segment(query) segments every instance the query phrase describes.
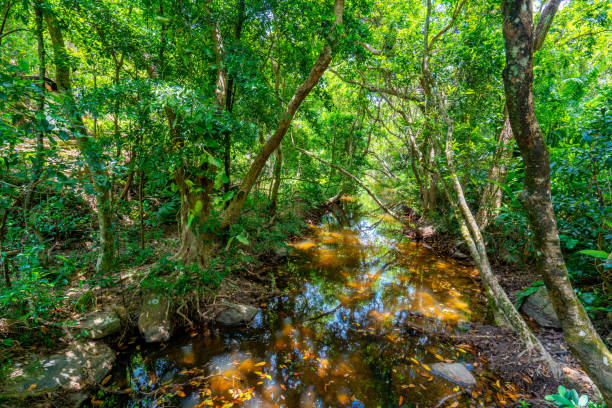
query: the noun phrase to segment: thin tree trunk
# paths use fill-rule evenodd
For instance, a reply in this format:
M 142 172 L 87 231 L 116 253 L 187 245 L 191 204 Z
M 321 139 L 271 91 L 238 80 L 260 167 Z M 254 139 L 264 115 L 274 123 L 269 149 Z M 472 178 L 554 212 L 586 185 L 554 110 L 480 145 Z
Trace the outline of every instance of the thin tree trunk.
M 223 154 L 224 170 L 227 180 L 224 182 L 223 187 L 225 193 L 229 192 L 231 184 L 231 133 L 227 131 L 224 135 L 224 150 Z M 235 28 L 234 35 L 234 39 L 237 43 L 240 39 L 245 18 L 245 0 L 239 0 L 238 9 L 238 19 Z M 236 84 L 233 76 L 229 75 L 226 103 L 226 109 L 230 114 L 232 111 L 235 98 L 236 89 Z
M 595 330 L 582 304 L 573 290 L 562 253 L 557 227 L 552 205 L 549 152 L 543 137 L 535 112 L 532 86 L 533 82 L 533 54 L 535 41 L 531 0 L 503 0 L 502 5 L 503 19 L 503 31 L 506 53 L 506 66 L 504 70 L 504 81 L 507 107 L 514 136 L 520 150 L 525 170 L 524 189 L 520 197 L 533 232 L 538 268 L 542 276 L 556 313 L 560 320 L 565 338 L 570 348 L 583 367 L 599 388 L 608 406 L 612 406 L 612 354 L 607 348 Z
M 140 230 L 140 249 L 145 250 L 144 228 L 143 205 L 143 195 L 144 175 L 144 171 L 141 170 L 139 180 L 139 208 Z
M 114 241 L 112 227 L 112 210 L 110 190 L 110 178 L 105 168 L 105 164 L 100 156 L 91 145 L 89 137 L 81 115 L 76 109 L 76 104 L 72 92 L 70 74 L 69 60 L 62 33 L 57 20 L 53 14 L 45 13 L 45 18 L 53 46 L 56 69 L 56 81 L 59 91 L 63 93 L 67 99 L 69 108 L 68 116 L 71 121 L 71 130 L 79 149 L 87 164 L 93 179 L 93 185 L 96 195 L 97 217 L 98 215 L 100 250 L 95 268 L 99 272 L 109 270 L 113 263 L 114 251 Z
M 512 154 L 512 132 L 508 116 L 506 113 L 504 123 L 500 132 L 495 153 L 494 154 L 492 163 L 487 176 L 487 182 L 481 193 L 481 197 L 476 218 L 478 225 L 481 230 L 485 229 L 491 221 L 495 220 L 498 215 L 502 203 L 503 193 L 501 186 L 505 182 L 508 170 L 508 163 Z
M 281 181 L 282 167 L 283 154 L 282 149 L 282 144 L 280 144 L 276 150 L 276 156 L 274 170 L 274 178 L 271 189 L 269 210 L 271 215 L 274 216 L 276 213 L 277 207 L 278 193 Z
M 475 262 L 483 282 L 489 306 L 494 313 L 495 317 L 499 324 L 508 326 L 518 335 L 530 351 L 535 351 L 553 375 L 558 379 L 561 374 L 559 367 L 551 356 L 527 325 L 508 297 L 492 270 L 480 228 L 465 198 L 462 186 L 454 169 L 452 144 L 453 134 L 453 123 L 445 108 L 441 106 L 441 114 L 447 125 L 447 134 L 445 144 L 445 152 L 451 186 L 456 196 L 456 200 L 451 196 L 448 186 L 445 190 L 460 226 L 461 233 Z
M 36 180 L 41 177 L 44 163 L 43 159 L 45 124 L 45 99 L 46 89 L 45 85 L 46 69 L 46 55 L 43 34 L 43 6 L 42 1 L 37 0 L 34 6 L 36 21 L 36 30 L 39 66 L 39 73 L 40 85 L 37 108 L 38 124 L 39 128 L 37 133 L 36 146 L 37 147 L 34 172 Z

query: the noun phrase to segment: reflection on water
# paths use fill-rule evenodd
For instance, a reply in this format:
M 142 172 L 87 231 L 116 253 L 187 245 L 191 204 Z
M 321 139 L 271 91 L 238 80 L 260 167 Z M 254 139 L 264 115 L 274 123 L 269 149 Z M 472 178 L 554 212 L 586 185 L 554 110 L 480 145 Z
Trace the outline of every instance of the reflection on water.
M 465 361 L 478 372 L 481 364 L 464 348 L 457 348 L 436 340 L 435 332 L 461 331 L 468 321 L 478 319 L 483 311 L 480 289 L 473 278 L 477 272 L 472 268 L 440 259 L 415 243 L 401 243 L 388 237 L 399 236 L 398 229 L 387 220 L 358 219 L 350 228 L 344 227 L 329 215 L 320 227 L 313 226 L 309 238 L 292 244 L 298 256 L 293 265 L 308 277 L 294 292 L 273 301 L 247 329 L 220 329 L 207 336 L 201 335 L 155 352 L 126 354 L 127 361 L 113 376 L 114 386 L 131 390 L 131 398 L 107 397 L 108 404 L 133 407 L 179 406 L 184 407 L 348 407 L 435 406 L 442 397 L 460 391 L 455 385 L 431 374 L 429 365 L 436 362 Z

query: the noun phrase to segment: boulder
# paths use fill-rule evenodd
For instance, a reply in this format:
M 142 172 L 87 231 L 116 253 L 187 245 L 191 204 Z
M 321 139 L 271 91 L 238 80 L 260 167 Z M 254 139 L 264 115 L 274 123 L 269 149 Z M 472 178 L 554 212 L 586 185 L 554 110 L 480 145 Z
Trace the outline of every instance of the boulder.
M 121 319 L 116 310 L 105 310 L 103 311 L 91 313 L 83 317 L 77 324 L 75 328 L 85 332 L 85 337 L 91 339 L 98 339 L 117 333 L 121 330 Z
M 115 359 L 115 354 L 108 345 L 98 342 L 88 342 L 86 343 L 75 343 L 64 351 L 15 369 L 9 374 L 9 380 L 0 393 L 4 397 L 21 399 L 61 391 L 74 392 L 69 400 L 69 406 L 78 406 L 82 400 L 84 393 L 78 393 L 88 385 L 101 382 L 110 370 Z
M 470 371 L 466 367 L 464 364 L 455 362 L 456 363 L 435 363 L 430 366 L 432 373 L 456 384 L 460 386 L 470 387 L 476 385 L 476 380 Z
M 225 304 L 220 312 L 216 315 L 216 322 L 224 325 L 233 326 L 246 324 L 252 321 L 258 312 L 258 308 L 246 305 L 238 304 Z
M 521 307 L 521 311 L 534 320 L 542 327 L 550 327 L 560 329 L 561 325 L 556 315 L 545 287 L 543 285 L 535 292 L 527 297 Z
M 138 327 L 141 334 L 147 343 L 167 341 L 171 338 L 173 326 L 169 314 L 170 304 L 168 298 L 160 294 L 154 293 L 147 293 L 144 298 L 141 312 L 138 319 Z

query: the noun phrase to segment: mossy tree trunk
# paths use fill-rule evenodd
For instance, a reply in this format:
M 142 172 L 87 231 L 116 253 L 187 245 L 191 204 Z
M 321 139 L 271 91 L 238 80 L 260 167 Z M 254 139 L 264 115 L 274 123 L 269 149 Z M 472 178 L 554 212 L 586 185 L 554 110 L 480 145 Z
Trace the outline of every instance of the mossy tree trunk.
M 487 181 L 483 189 L 476 219 L 481 230 L 484 230 L 490 222 L 495 220 L 498 215 L 502 204 L 503 194 L 501 187 L 505 182 L 508 170 L 508 163 L 512 157 L 513 143 L 513 136 L 507 109 L 504 109 L 504 122 L 498 138 L 496 149 L 493 158 L 491 166 L 488 172 Z M 549 29 L 560 4 L 561 0 L 552 0 L 547 2 L 542 12 L 538 23 L 536 29 L 535 37 L 534 52 L 539 50 L 543 45 Z
M 608 405 L 612 407 L 612 354 L 607 348 L 595 330 L 583 306 L 577 297 L 571 285 L 561 249 L 558 231 L 552 205 L 549 152 L 535 113 L 532 85 L 534 80 L 533 67 L 533 51 L 538 38 L 534 34 L 532 7 L 532 0 L 504 0 L 502 4 L 503 19 L 503 31 L 506 53 L 506 66 L 504 70 L 504 81 L 507 107 L 514 136 L 522 155 L 525 171 L 524 189 L 520 197 L 532 229 L 538 265 L 556 313 L 561 322 L 565 338 L 570 348 L 585 370 L 600 389 Z
M 56 68 L 56 81 L 59 91 L 63 93 L 68 103 L 69 110 L 67 114 L 70 121 L 71 130 L 81 154 L 87 164 L 96 197 L 97 214 L 99 227 L 99 235 L 100 249 L 95 269 L 99 272 L 112 268 L 114 255 L 114 245 L 112 215 L 112 208 L 110 184 L 110 178 L 100 153 L 96 151 L 92 145 L 81 115 L 77 110 L 71 86 L 69 59 L 60 25 L 55 16 L 46 12 L 45 17 L 54 52 L 54 61 Z

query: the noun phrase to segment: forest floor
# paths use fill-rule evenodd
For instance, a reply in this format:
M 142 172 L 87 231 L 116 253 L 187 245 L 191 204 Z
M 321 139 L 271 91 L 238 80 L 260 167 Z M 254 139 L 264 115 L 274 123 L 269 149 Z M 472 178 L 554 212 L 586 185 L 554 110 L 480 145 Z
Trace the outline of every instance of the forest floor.
M 526 350 L 520 352 L 520 339 L 507 329 L 494 325 L 474 324 L 469 332 L 463 336 L 449 338 L 455 342 L 465 342 L 471 345 L 486 358 L 493 373 L 518 385 L 526 394 L 531 394 L 534 398 L 527 400 L 533 407 L 549 407 L 554 406 L 544 400 L 544 395 L 556 393 L 558 384 L 563 383 L 566 387 L 575 389 L 580 393 L 592 396 L 596 395 L 595 386 L 572 355 L 560 329 L 541 327 L 529 317 L 524 316 L 528 324 L 545 348 L 561 366 L 563 378 L 557 379 L 543 367 L 541 362 L 536 359 Z M 541 278 L 533 265 L 511 265 L 493 255 L 491 260 L 494 271 L 513 304 L 519 292 Z M 472 263 L 458 248 L 459 236 L 438 232 L 434 224 L 418 216 L 408 209 L 406 215 L 414 221 L 421 232 L 423 245 L 440 255 L 457 259 Z M 418 235 L 413 229 L 406 229 L 405 234 L 411 237 Z

